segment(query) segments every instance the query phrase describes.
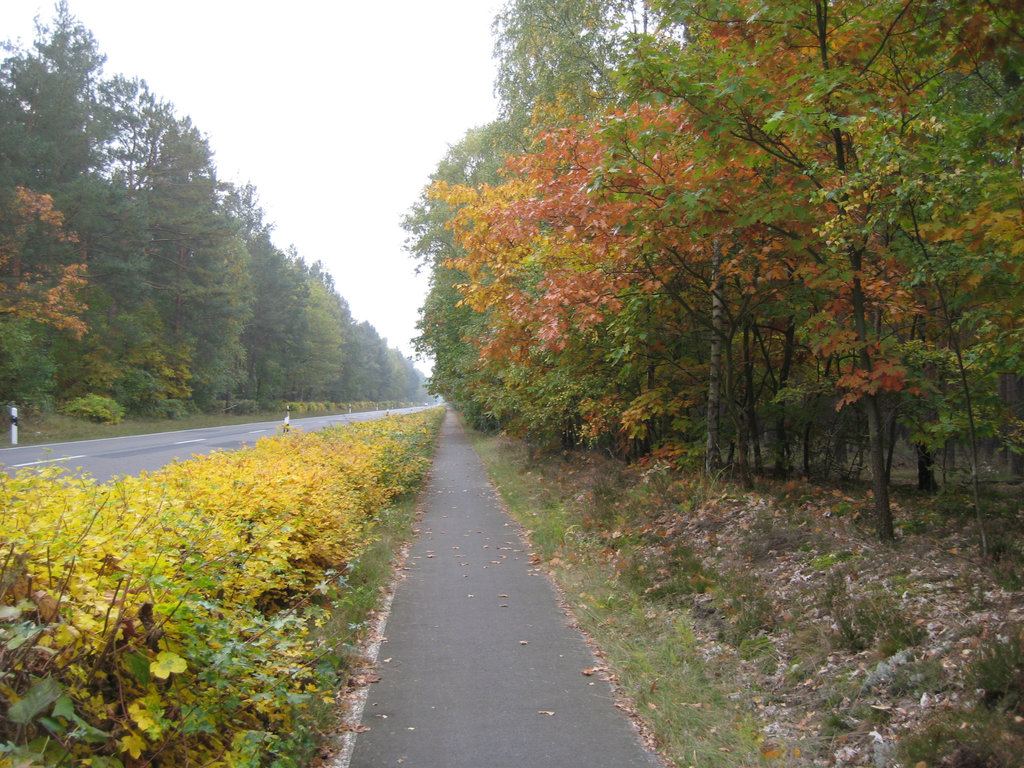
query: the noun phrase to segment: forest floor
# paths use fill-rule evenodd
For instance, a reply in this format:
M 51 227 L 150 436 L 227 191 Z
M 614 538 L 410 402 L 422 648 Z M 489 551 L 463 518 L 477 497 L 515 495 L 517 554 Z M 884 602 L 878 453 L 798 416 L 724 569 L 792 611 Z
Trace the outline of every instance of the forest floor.
M 986 520 L 991 558 L 981 558 L 976 518 L 967 489 L 951 485 L 933 496 L 895 487 L 896 542 L 882 544 L 874 537 L 870 501 L 862 487 L 823 487 L 804 482 L 764 483 L 750 489 L 684 477 L 660 467 L 627 466 L 590 453 L 531 456 L 522 444 L 500 438 L 477 438 L 477 447 L 510 508 L 529 532 L 538 556 L 562 588 L 568 608 L 598 646 L 629 710 L 667 757 L 679 766 L 863 766 L 922 768 L 1020 768 L 1024 763 L 1024 542 L 1020 486 L 991 484 L 986 487 Z

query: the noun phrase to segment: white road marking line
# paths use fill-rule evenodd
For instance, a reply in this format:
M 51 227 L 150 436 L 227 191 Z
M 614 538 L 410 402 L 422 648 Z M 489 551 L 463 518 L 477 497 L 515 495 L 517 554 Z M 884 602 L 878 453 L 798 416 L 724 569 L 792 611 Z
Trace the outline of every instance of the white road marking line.
M 43 464 L 74 460 L 75 459 L 85 458 L 87 455 L 76 455 L 36 461 L 19 464 L 10 465 L 15 468 L 23 468 Z

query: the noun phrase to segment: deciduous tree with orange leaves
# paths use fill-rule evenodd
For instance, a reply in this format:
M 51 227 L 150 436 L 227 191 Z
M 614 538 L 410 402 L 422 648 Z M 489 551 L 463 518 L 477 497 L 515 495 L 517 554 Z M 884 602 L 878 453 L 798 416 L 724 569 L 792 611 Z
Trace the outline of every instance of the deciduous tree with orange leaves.
M 607 442 L 626 454 L 653 453 L 678 461 L 702 459 L 709 472 L 731 466 L 743 479 L 766 471 L 856 475 L 863 445 L 880 539 L 894 536 L 888 493 L 895 442 L 907 438 L 924 460 L 951 441 L 969 447 L 988 437 L 1015 451 L 1020 414 L 998 396 L 1001 376 L 1021 376 L 1022 327 L 1012 310 L 1022 299 L 1021 81 L 1024 75 L 1019 8 L 1012 3 L 988 3 L 983 14 L 968 4 L 722 1 L 694 3 L 665 0 L 649 6 L 660 24 L 654 33 L 629 38 L 633 54 L 620 73 L 620 107 L 594 115 L 537 124 L 530 151 L 509 158 L 505 178 L 490 185 L 436 186 L 433 193 L 449 207 L 457 248 L 443 264 L 457 275 L 463 305 L 480 312 L 486 332 L 463 338 L 487 372 L 487 396 L 504 424 L 522 427 L 573 425 L 580 436 Z
M 77 292 L 84 284 L 85 264 L 71 262 L 74 256 L 70 247 L 76 240 L 75 234 L 65 229 L 63 213 L 55 209 L 51 196 L 17 186 L 4 205 L 5 210 L 0 215 L 0 315 L 9 318 L 19 318 L 53 326 L 80 338 L 87 329 L 80 316 L 84 306 Z M 59 252 L 64 253 L 63 259 L 55 255 Z

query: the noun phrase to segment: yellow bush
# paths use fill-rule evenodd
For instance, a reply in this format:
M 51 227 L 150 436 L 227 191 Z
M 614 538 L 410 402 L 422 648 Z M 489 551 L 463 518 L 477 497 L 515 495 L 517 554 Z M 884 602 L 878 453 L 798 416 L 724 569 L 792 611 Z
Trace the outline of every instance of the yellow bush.
M 92 766 L 292 765 L 297 728 L 292 713 L 316 696 L 329 696 L 331 681 L 316 669 L 315 631 L 345 583 L 336 577 L 370 540 L 375 513 L 396 496 L 416 486 L 429 463 L 429 451 L 442 414 L 438 410 L 307 434 L 292 433 L 262 440 L 254 448 L 195 459 L 108 485 L 51 471 L 0 476 L 0 689 L 6 704 L 0 703 L 0 765 L 56 765 L 90 757 Z

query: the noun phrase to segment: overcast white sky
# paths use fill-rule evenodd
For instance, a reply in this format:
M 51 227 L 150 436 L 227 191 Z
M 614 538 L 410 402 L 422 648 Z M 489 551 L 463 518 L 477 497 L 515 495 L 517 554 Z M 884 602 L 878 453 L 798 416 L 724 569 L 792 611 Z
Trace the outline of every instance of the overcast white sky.
M 209 138 L 221 180 L 255 184 L 280 248 L 294 245 L 307 263 L 323 261 L 358 321 L 369 321 L 388 342 L 412 358 L 411 340 L 426 287 L 426 276 L 414 276 L 414 263 L 403 249 L 405 234 L 399 224 L 449 146 L 458 142 L 467 130 L 495 118 L 491 22 L 505 0 L 393 0 L 375 5 L 342 0 L 69 0 L 70 11 L 92 32 L 107 60 L 103 73 L 143 78 L 156 96 L 175 105 L 177 115 L 186 116 Z M 33 43 L 35 17 L 53 18 L 53 0 L 0 0 L 0 39 Z

